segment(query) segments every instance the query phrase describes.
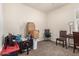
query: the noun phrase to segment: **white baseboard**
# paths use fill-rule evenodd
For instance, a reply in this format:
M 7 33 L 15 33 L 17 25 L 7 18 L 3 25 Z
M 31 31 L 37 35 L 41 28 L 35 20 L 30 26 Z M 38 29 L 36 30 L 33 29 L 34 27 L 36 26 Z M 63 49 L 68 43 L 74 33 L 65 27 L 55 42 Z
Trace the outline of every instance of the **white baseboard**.
M 45 40 L 43 39 L 45 38 L 41 37 L 37 39 L 38 42 L 41 41 Z
M 38 42 L 42 41 L 44 40 L 38 40 Z

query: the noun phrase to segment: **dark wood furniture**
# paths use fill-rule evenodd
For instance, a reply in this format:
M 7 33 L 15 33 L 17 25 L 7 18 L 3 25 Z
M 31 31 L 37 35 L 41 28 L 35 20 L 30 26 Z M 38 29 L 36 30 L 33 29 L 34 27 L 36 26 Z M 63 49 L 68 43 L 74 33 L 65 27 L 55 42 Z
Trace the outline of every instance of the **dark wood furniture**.
M 77 46 L 79 46 L 79 32 L 73 32 L 73 34 L 74 44 L 73 53 L 75 53 L 75 48 L 76 50 Z
M 66 38 L 67 40 L 66 34 L 67 36 L 67 31 L 60 31 L 59 36 L 61 37 L 57 38 L 56 39 L 56 44 L 57 46 L 57 41 L 61 41 L 63 44 L 63 48 L 65 44 L 66 48 L 67 48 L 67 43 Z
M 73 34 L 68 34 L 67 37 L 73 39 Z
M 72 46 L 72 48 L 74 44 L 73 39 L 73 34 L 67 34 L 68 41 L 67 42 L 68 47 Z M 72 40 L 72 44 L 71 42 Z

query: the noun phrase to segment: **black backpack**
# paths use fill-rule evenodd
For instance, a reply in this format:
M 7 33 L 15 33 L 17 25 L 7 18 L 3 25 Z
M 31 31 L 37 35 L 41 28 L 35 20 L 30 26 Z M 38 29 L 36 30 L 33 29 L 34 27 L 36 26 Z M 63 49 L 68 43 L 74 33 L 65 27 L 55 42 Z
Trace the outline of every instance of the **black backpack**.
M 5 45 L 14 46 L 15 42 L 13 40 L 17 39 L 16 38 L 16 36 L 12 35 L 13 36 L 8 37 L 10 36 L 6 36 L 5 39 L 5 44 L 4 42 Z

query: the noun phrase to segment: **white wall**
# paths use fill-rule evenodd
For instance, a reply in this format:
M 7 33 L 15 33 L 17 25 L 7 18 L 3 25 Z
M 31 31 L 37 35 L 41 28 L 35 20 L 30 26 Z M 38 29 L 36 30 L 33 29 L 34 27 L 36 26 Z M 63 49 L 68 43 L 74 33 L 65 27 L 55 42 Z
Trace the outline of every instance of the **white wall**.
M 76 9 L 79 9 L 79 4 L 69 4 L 67 5 L 66 5 L 56 10 L 49 13 L 48 16 L 48 28 L 50 28 L 52 32 L 52 40 L 55 41 L 58 36 L 59 38 L 59 31 L 62 30 L 67 30 L 69 34 L 69 29 L 68 22 L 73 21 L 77 20 L 76 19 L 75 15 L 76 17 Z
M 35 9 L 29 7 L 23 4 L 4 4 L 4 10 L 5 10 L 4 14 L 5 12 L 4 17 L 4 21 L 5 19 L 4 24 L 4 30 L 6 35 L 6 33 L 10 33 L 19 34 L 17 33 L 23 34 L 24 32 L 25 27 L 28 21 L 29 22 L 30 21 L 35 23 L 36 27 L 40 32 L 40 36 L 39 40 L 43 40 L 42 36 L 43 38 L 43 30 L 44 30 L 46 26 L 45 22 L 46 24 L 45 20 L 46 22 L 46 16 L 47 18 L 46 14 L 43 13 Z
M 42 36 L 43 38 L 43 32 L 45 28 L 49 28 L 51 30 L 52 34 L 52 40 L 55 41 L 58 36 L 59 38 L 59 31 L 62 30 L 67 30 L 69 34 L 69 29 L 68 22 L 73 21 L 75 21 L 76 20 L 75 15 L 76 17 L 75 13 L 76 14 L 75 10 L 78 9 L 79 9 L 79 4 L 69 4 L 55 10 L 47 14 L 44 13 L 32 8 L 27 6 L 23 4 L 4 4 L 4 21 L 5 19 L 4 24 L 4 29 L 5 33 L 7 33 L 11 32 L 15 34 L 21 33 L 22 35 L 24 32 L 25 26 L 28 21 L 31 21 L 35 23 L 36 24 L 36 28 L 40 30 L 40 39 L 38 40 L 43 40 Z
M 3 6 L 4 5 L 0 4 L 0 50 L 1 52 L 2 45 L 2 41 L 3 29 Z

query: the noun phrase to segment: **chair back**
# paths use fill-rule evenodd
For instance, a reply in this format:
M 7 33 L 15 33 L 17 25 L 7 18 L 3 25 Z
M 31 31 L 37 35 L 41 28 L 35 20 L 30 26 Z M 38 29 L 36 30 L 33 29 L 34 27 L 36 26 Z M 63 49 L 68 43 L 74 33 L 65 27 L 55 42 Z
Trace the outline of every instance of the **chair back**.
M 79 46 L 79 32 L 73 32 L 73 34 L 74 44 Z
M 50 29 L 45 29 L 44 33 L 45 37 L 49 37 L 47 38 L 51 37 Z
M 67 32 L 68 31 L 60 31 L 60 37 L 62 37 L 66 38 Z

